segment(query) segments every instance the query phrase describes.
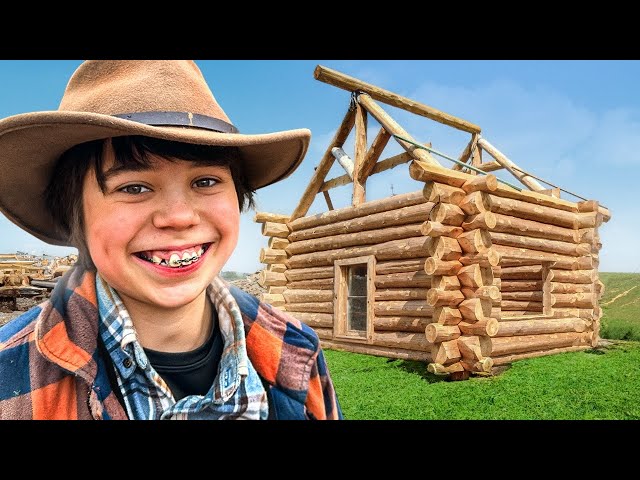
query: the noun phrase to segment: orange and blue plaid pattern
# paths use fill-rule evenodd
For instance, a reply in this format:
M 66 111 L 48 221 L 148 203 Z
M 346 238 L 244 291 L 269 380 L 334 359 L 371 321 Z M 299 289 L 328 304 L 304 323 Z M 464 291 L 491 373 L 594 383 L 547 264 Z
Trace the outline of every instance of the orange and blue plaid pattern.
M 0 329 L 0 419 L 127 419 L 127 414 L 111 388 L 106 369 L 113 367 L 106 364 L 98 348 L 99 324 L 94 273 L 83 271 L 76 265 L 61 279 L 49 299 L 20 316 Z M 313 330 L 293 317 L 261 302 L 253 296 L 233 286 L 228 288 L 240 309 L 245 329 L 247 357 L 268 386 L 270 418 L 283 419 L 341 419 L 342 415 L 337 398 L 317 336 Z

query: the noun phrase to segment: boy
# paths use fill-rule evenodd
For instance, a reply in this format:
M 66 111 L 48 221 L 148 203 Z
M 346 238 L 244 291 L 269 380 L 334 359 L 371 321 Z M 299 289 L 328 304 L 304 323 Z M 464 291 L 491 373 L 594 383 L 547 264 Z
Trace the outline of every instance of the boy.
M 241 210 L 252 205 L 254 190 L 288 177 L 303 160 L 311 134 L 305 129 L 259 135 L 241 135 L 219 106 L 194 61 L 88 61 L 81 64 L 68 83 L 58 111 L 16 115 L 0 121 L 0 211 L 20 227 L 47 243 L 78 247 L 79 261 L 59 282 L 49 299 L 0 329 L 0 419 L 341 419 L 342 415 L 317 335 L 300 321 L 223 282 L 218 275 L 237 244 Z

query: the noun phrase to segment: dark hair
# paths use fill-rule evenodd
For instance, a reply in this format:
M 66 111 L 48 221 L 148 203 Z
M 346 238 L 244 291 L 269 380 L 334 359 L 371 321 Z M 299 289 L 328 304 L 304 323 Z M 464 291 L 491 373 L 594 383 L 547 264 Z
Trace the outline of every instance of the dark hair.
M 79 250 L 78 263 L 87 269 L 95 270 L 85 239 L 82 202 L 83 192 L 83 182 L 87 173 L 93 168 L 98 183 L 103 193 L 107 187 L 103 171 L 104 151 L 109 141 L 112 145 L 115 156 L 115 165 L 130 168 L 149 167 L 151 163 L 151 155 L 157 155 L 171 161 L 183 160 L 189 162 L 228 166 L 232 175 L 241 212 L 255 207 L 254 198 L 255 191 L 250 187 L 240 162 L 240 150 L 236 147 L 199 145 L 165 140 L 141 136 L 125 136 L 97 140 L 83 143 L 73 147 L 60 156 L 55 165 L 45 192 L 45 198 L 49 212 L 62 231 L 68 236 L 68 240 Z

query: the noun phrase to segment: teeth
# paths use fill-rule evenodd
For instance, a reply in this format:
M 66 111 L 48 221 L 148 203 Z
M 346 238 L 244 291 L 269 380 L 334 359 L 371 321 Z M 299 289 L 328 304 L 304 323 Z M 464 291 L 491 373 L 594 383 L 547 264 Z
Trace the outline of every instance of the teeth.
M 178 267 L 180 266 L 182 261 L 179 256 L 178 254 L 172 254 L 168 262 L 170 267 Z
M 186 266 L 198 261 L 205 251 L 204 247 L 199 247 L 198 251 L 184 252 L 181 259 L 180 254 L 172 254 L 169 259 L 164 259 L 154 255 L 150 258 L 140 254 L 140 257 L 154 264 L 174 268 L 178 268 L 182 266 Z

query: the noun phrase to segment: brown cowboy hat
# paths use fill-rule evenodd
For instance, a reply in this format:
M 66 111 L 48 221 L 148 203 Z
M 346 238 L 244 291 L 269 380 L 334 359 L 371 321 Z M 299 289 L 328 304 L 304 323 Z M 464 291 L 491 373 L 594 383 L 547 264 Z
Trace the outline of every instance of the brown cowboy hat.
M 274 183 L 290 175 L 303 159 L 308 147 L 311 133 L 307 128 L 264 134 L 240 134 L 217 102 L 197 65 L 192 61 L 130 61 L 84 61 L 70 78 L 58 110 L 19 114 L 0 120 L 0 211 L 18 226 L 47 243 L 58 245 L 70 245 L 69 240 L 62 234 L 47 210 L 43 194 L 49 182 L 56 161 L 67 149 L 84 142 L 123 135 L 140 135 L 195 144 L 236 146 L 240 149 L 244 170 L 252 188 L 257 189 Z

